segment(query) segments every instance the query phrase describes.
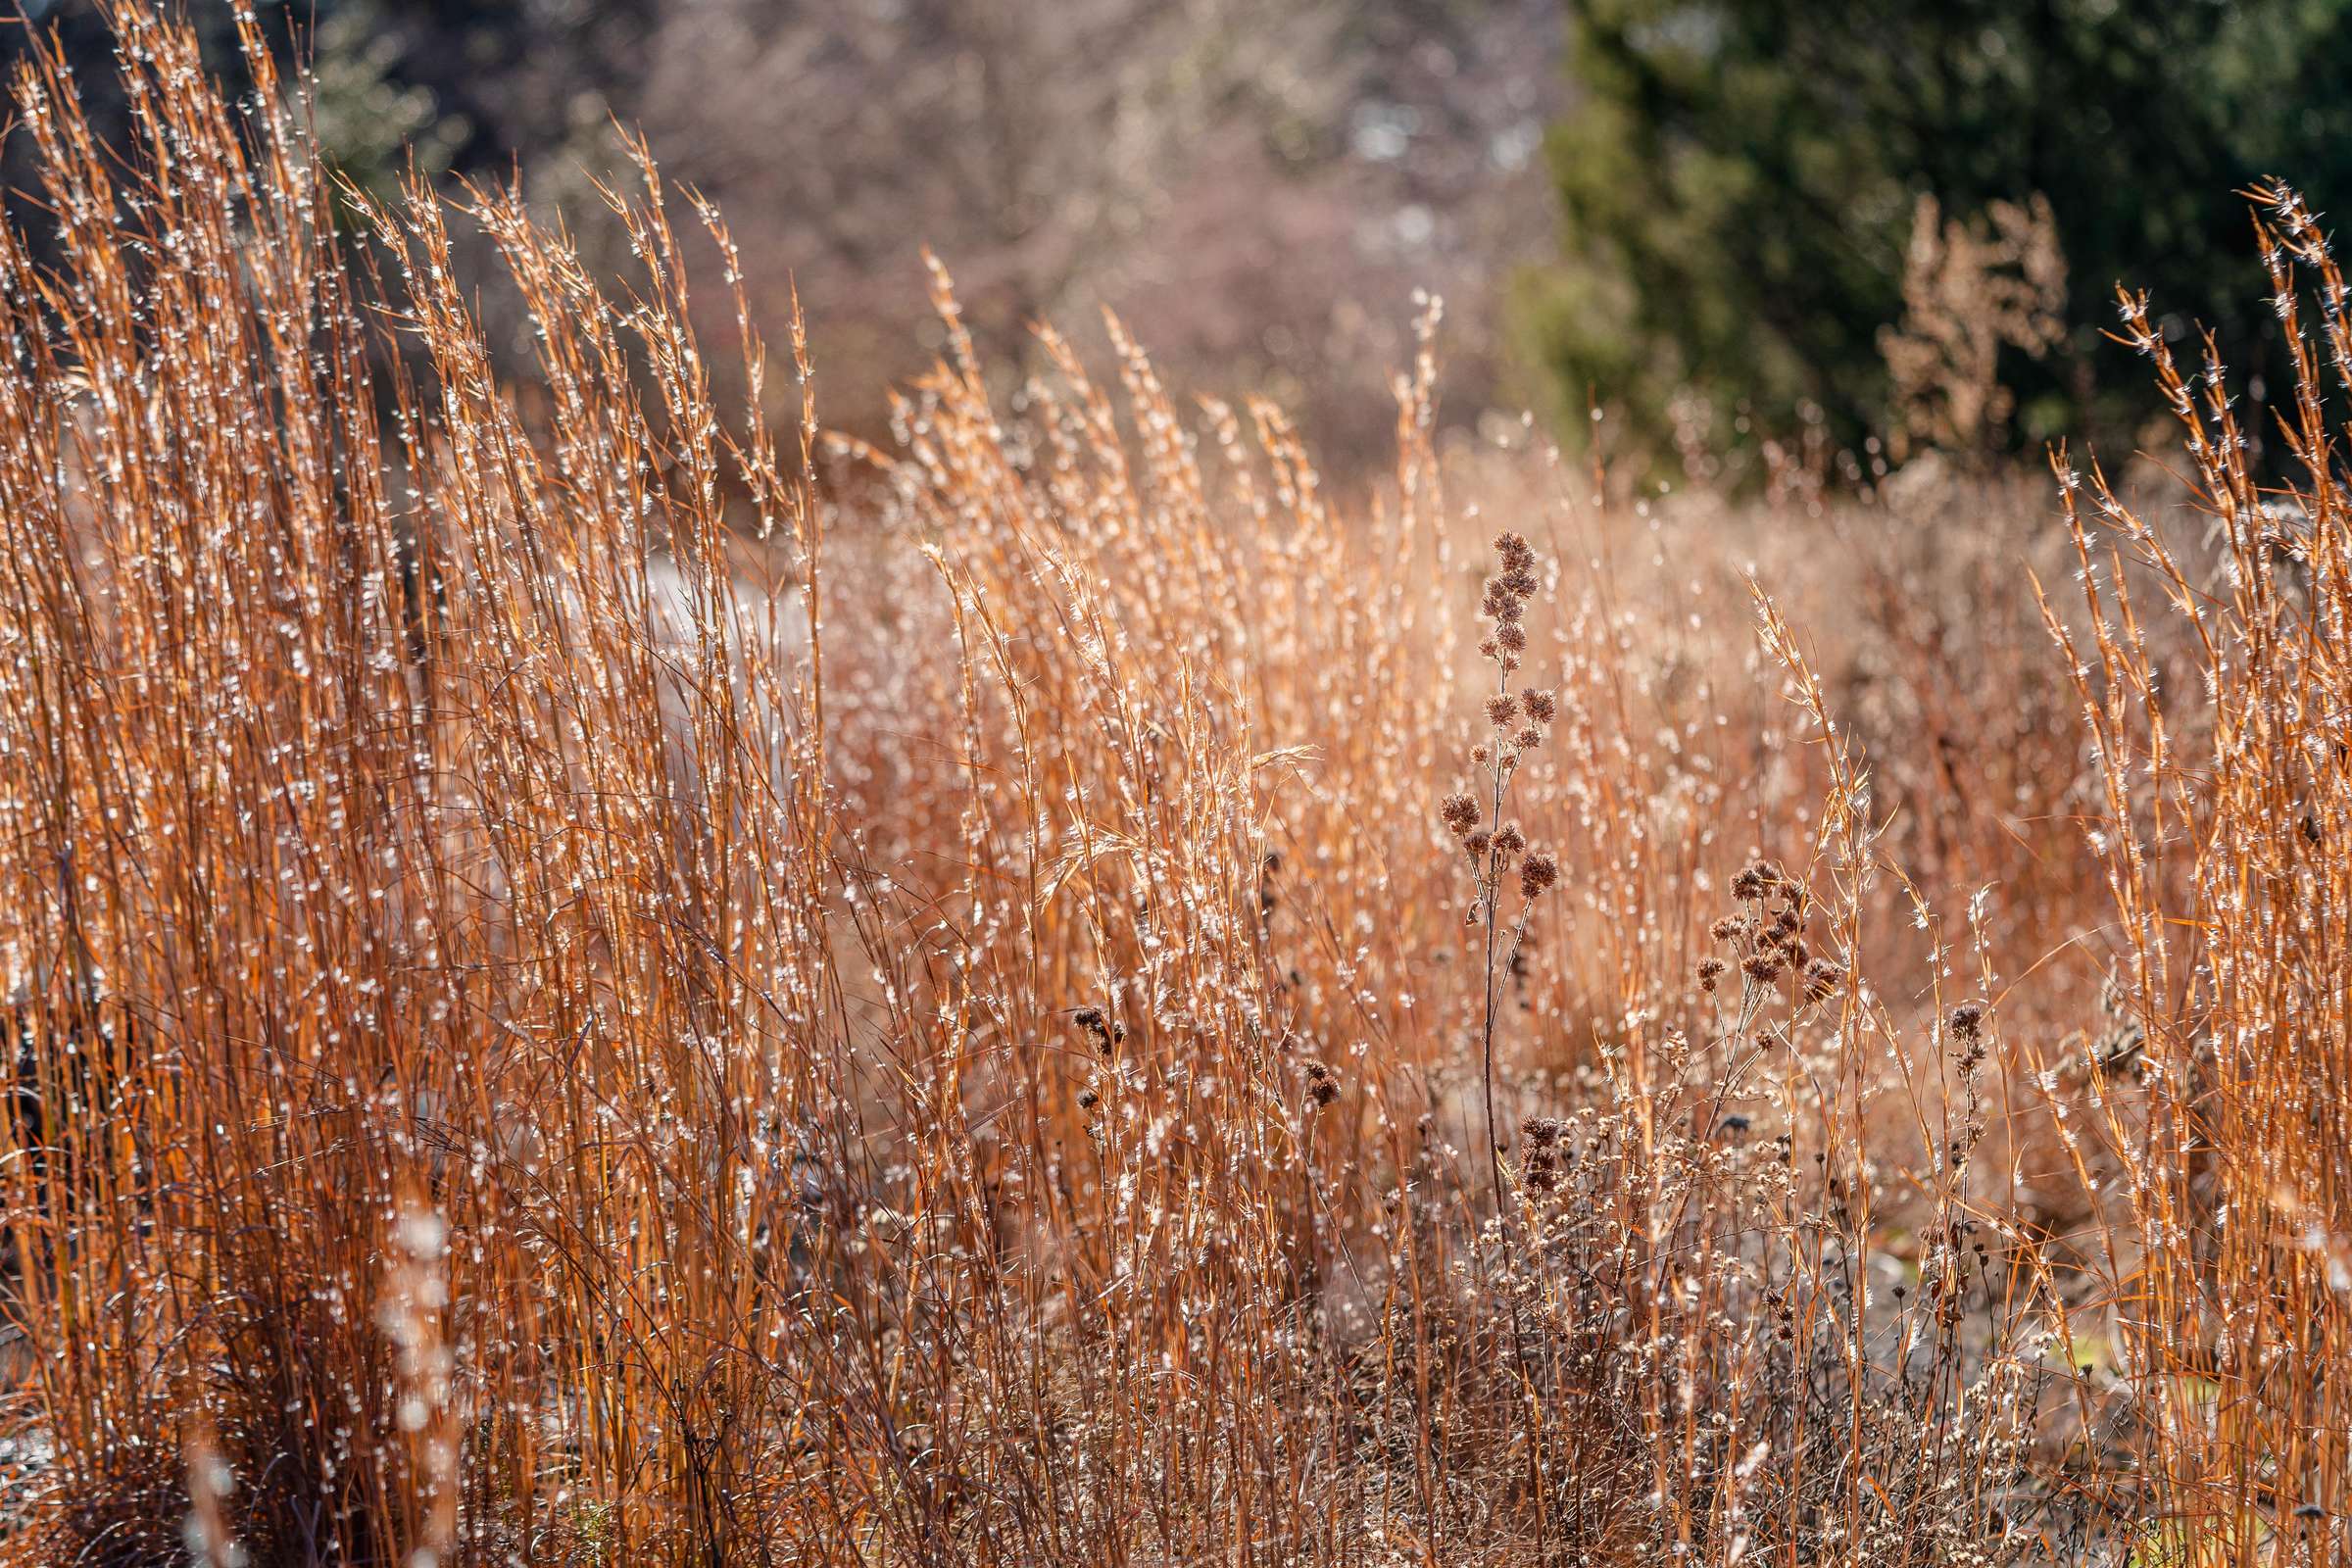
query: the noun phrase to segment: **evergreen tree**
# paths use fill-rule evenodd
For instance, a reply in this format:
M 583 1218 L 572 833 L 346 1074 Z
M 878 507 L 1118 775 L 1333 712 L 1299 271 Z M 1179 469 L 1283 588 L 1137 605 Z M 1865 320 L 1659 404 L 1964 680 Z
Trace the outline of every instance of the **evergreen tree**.
M 1759 430 L 1788 430 L 1810 401 L 1845 442 L 1887 425 L 1889 389 L 1879 335 L 1902 315 L 1903 263 L 1919 197 L 1958 218 L 2046 195 L 2069 270 L 2064 341 L 2043 361 L 2002 365 L 2021 401 L 2017 437 L 2119 430 L 2126 412 L 2147 409 L 2126 353 L 2103 341 L 2117 282 L 2149 290 L 2172 334 L 2213 326 L 2235 369 L 2260 372 L 2267 309 L 2241 188 L 2267 174 L 2287 178 L 2323 207 L 2352 176 L 2352 44 L 2345 0 L 1968 0 L 1913 7 L 1869 0 L 1574 0 L 1570 59 L 1578 95 L 1548 147 L 1563 204 L 1565 260 L 1530 289 L 1535 338 L 1569 406 L 1582 408 L 1589 387 L 1662 433 L 1670 395 L 1686 387 L 1706 397 L 1720 441 L 1745 413 Z

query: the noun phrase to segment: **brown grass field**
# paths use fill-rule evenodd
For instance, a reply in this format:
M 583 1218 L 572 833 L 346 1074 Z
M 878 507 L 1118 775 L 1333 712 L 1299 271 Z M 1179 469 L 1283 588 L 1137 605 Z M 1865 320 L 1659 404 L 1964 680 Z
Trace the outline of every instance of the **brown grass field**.
M 1441 449 L 1432 404 L 1440 330 L 1398 381 L 1394 480 L 1330 495 L 1281 410 L 1180 398 L 1120 327 L 1103 365 L 1043 336 L 1051 370 L 1008 401 L 963 341 L 902 398 L 891 451 L 827 439 L 796 313 L 769 360 L 718 215 L 642 169 L 609 193 L 640 270 L 606 283 L 513 190 L 374 204 L 331 184 L 259 44 L 250 100 L 216 97 L 183 31 L 122 0 L 136 147 L 102 150 L 54 66 L 14 84 L 59 239 L 0 248 L 0 980 L 17 1069 L 0 1148 L 0 1562 L 33 1564 L 1868 1565 L 2339 1565 L 2352 1555 L 2352 506 L 2341 468 L 2352 325 L 2321 227 L 2284 187 L 2247 193 L 2298 378 L 2278 476 L 2252 467 L 2221 367 L 2181 367 L 2125 302 L 2179 440 L 2127 471 L 2060 453 L 2050 474 L 1963 473 L 1849 497 L 1791 458 L 1764 498 L 1655 495 L 1527 438 Z M 528 313 L 527 375 L 481 324 L 490 294 Z

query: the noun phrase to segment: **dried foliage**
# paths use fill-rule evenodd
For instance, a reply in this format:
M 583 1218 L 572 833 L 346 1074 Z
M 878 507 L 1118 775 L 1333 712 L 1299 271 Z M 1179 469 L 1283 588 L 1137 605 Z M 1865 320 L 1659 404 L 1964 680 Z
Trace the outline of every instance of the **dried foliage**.
M 1880 344 L 1892 382 L 1893 449 L 1898 459 L 1914 448 L 1971 454 L 2000 444 L 2015 403 L 2000 375 L 1999 355 L 2007 348 L 2040 359 L 2065 336 L 2066 270 L 2049 202 L 2038 194 L 2025 205 L 1995 201 L 1974 221 L 1943 220 L 1934 197 L 1920 197 L 1903 270 L 1904 324 L 1881 330 Z
M 53 268 L 0 238 L 0 954 L 19 1073 L 0 1135 L 0 1303 L 9 1337 L 0 1560 L 29 1563 L 1635 1563 L 2315 1562 L 2348 1545 L 2344 976 L 2343 544 L 2313 350 L 2298 511 L 2258 499 L 2213 399 L 2175 378 L 2236 574 L 2222 597 L 2102 483 L 2075 532 L 2088 606 L 2051 613 L 2091 716 L 2027 704 L 2026 615 L 1922 629 L 1899 611 L 1920 560 L 1812 561 L 1810 581 L 1901 674 L 1813 647 L 1757 585 L 1692 561 L 1672 520 L 1539 449 L 1471 502 L 1434 450 L 1430 348 L 1397 386 L 1397 475 L 1380 506 L 1339 513 L 1278 408 L 1179 407 L 1119 322 L 1108 387 L 1051 330 L 1016 416 L 992 398 L 941 270 L 946 359 L 901 396 L 875 494 L 838 514 L 808 480 L 819 435 L 796 318 L 797 426 L 767 427 L 768 364 L 746 307 L 724 379 L 691 324 L 687 255 L 742 271 L 714 211 L 680 232 L 651 158 L 611 201 L 639 271 L 607 286 L 509 190 L 337 206 L 256 48 L 262 94 L 234 110 L 208 89 L 186 33 L 129 3 L 117 14 L 140 143 L 122 163 L 97 148 L 54 67 L 16 84 L 63 239 Z M 1842 708 L 1886 745 L 2056 714 L 2015 757 L 1893 765 L 1891 812 Z M 534 389 L 499 384 L 475 300 L 508 290 L 534 322 Z M 2318 267 L 2336 358 L 2341 286 L 2282 193 L 2275 265 Z M 2168 643 L 2124 599 L 2123 559 L 2162 580 L 2191 630 Z M 461 275 L 452 225 L 486 237 L 502 273 Z M 2212 677 L 2176 698 L 2156 672 L 2186 656 Z M 1922 829 L 1955 772 L 1979 791 Z M 2090 854 L 2049 820 L 2099 818 Z

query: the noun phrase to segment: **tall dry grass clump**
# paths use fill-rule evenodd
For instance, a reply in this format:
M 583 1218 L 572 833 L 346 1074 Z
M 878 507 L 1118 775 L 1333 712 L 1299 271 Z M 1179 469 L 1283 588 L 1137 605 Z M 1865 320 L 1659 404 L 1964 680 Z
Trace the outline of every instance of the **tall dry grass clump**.
M 2156 1520 L 2138 1550 L 2180 1563 L 2337 1560 L 2352 1500 L 2352 964 L 2345 926 L 2352 887 L 2352 668 L 2344 654 L 2352 576 L 2346 542 L 2340 395 L 2352 385 L 2352 337 L 2344 282 L 2318 221 L 2294 191 L 2274 184 L 2247 193 L 2297 382 L 2274 431 L 2283 477 L 2264 482 L 2210 338 L 2197 372 L 2184 376 L 2139 296 L 2124 295 L 2122 338 L 2152 359 L 2159 388 L 2183 426 L 2195 502 L 2223 566 L 2219 581 L 2171 531 L 2122 500 L 2095 467 L 2085 482 L 2060 459 L 2058 474 L 2090 629 L 2059 632 L 2084 707 L 2099 785 L 2092 843 L 2114 908 L 2112 1019 L 2070 1060 L 2059 1127 L 2087 1188 L 2114 1188 L 2099 1250 L 2116 1288 L 2116 1334 L 2132 1381 Z M 2151 612 L 2185 625 L 2183 657 L 2167 660 L 2153 646 Z
M 726 1553 L 797 1434 L 798 1373 L 766 1378 L 774 1325 L 831 1259 L 802 1229 L 840 1162 L 839 1084 L 811 1042 L 842 1016 L 825 948 L 823 728 L 808 642 L 816 607 L 816 520 L 763 427 L 715 408 L 659 192 L 614 204 L 646 266 L 638 294 L 609 301 L 507 192 L 473 204 L 533 318 L 549 416 L 531 421 L 497 381 L 433 200 L 360 217 L 401 282 L 372 285 L 247 17 L 253 96 L 235 107 L 215 96 L 187 31 L 129 6 L 115 12 L 136 142 L 126 167 L 95 142 L 56 60 L 36 57 L 14 85 L 58 232 L 50 261 L 7 238 L 0 272 L 11 365 L 0 384 L 0 525 L 5 531 L 5 951 L 11 1037 L 23 1053 L 6 1159 L 9 1319 L 21 1334 L 20 1423 L 55 1460 L 15 1481 L 10 1525 L 59 1560 L 145 1560 L 178 1551 L 184 1461 L 238 1561 L 418 1561 L 565 1555 L 571 1543 L 702 1541 Z M 722 487 L 786 538 L 795 587 L 758 601 L 736 591 Z
M 1177 402 L 1116 320 L 1107 382 L 1051 330 L 1033 380 L 992 384 L 938 275 L 947 357 L 899 398 L 894 451 L 844 446 L 856 508 L 820 493 L 808 364 L 773 381 L 717 215 L 666 196 L 651 159 L 609 199 L 639 270 L 606 282 L 512 190 L 372 203 L 329 183 L 249 21 L 250 101 L 222 103 L 182 28 L 118 8 L 135 146 L 100 149 L 53 60 L 16 82 L 56 241 L 0 240 L 10 372 L 0 379 L 0 955 L 18 1074 L 0 1137 L 0 1318 L 9 1333 L 0 1558 L 26 1563 L 1442 1563 L 1944 1564 L 2317 1557 L 2342 1504 L 2342 1236 L 2341 1123 L 2288 1117 L 2286 1064 L 2342 1078 L 2342 1047 L 2284 1044 L 2328 960 L 2278 903 L 2257 950 L 2196 901 L 2249 897 L 2256 845 L 2304 856 L 2318 900 L 2344 864 L 2316 783 L 2284 837 L 2235 827 L 2330 722 L 2313 574 L 2226 614 L 2176 574 L 2208 649 L 2244 635 L 2294 664 L 2214 656 L 2216 722 L 2148 728 L 2162 642 L 2105 630 L 2085 672 L 2101 756 L 2161 764 L 2042 779 L 2073 743 L 2034 735 L 1947 833 L 1913 826 L 1954 762 L 1899 763 L 1891 812 L 1840 706 L 1961 735 L 2019 707 L 2013 690 L 1927 696 L 1945 661 L 2015 671 L 2018 657 L 1893 614 L 1905 555 L 1863 597 L 1909 665 L 1829 664 L 1757 586 L 1694 558 L 1674 517 L 1540 449 L 1511 456 L 1513 487 L 1449 498 L 1428 350 L 1397 385 L 1397 473 L 1366 506 L 1336 503 L 1279 409 Z M 2112 993 L 2151 1087 L 2099 1080 L 2094 1114 L 2013 1074 L 2090 1009 L 2049 931 L 2086 932 L 2047 827 L 2106 778 L 2126 941 Z M 483 329 L 479 290 L 512 297 L 533 327 L 517 378 Z M 2115 1331 L 2135 1358 L 2094 1380 L 2080 1348 Z M 1971 879 L 2011 876 L 2045 906 L 2013 912 Z M 461 276 L 452 248 L 471 230 L 499 266 Z

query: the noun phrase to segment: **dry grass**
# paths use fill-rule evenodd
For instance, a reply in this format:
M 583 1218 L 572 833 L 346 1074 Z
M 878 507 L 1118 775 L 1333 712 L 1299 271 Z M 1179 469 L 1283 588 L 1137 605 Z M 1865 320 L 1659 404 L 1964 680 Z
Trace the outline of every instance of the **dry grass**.
M 1047 1563 L 2322 1564 L 2352 1550 L 2352 678 L 2338 650 L 2352 584 L 2321 361 L 2348 359 L 2333 304 L 2305 369 L 2299 486 L 2258 494 L 2211 380 L 2159 379 L 2180 405 L 2220 560 L 2177 516 L 2067 476 L 2062 499 L 1985 483 L 1821 511 L 1638 502 L 1544 450 L 1440 460 L 1428 355 L 1398 386 L 1398 472 L 1376 503 L 1337 508 L 1277 409 L 1180 408 L 1122 331 L 1110 387 L 1049 336 L 1057 373 L 1005 406 L 957 333 L 849 512 L 818 493 L 808 366 L 772 384 L 746 306 L 723 378 L 697 335 L 686 255 L 736 270 L 715 214 L 675 234 L 652 161 L 614 205 L 642 270 L 612 293 L 512 192 L 339 207 L 267 70 L 250 106 L 215 99 L 183 35 L 130 3 L 118 14 L 142 143 L 122 162 L 93 146 L 53 69 L 17 86 L 61 233 L 54 257 L 0 249 L 0 949 L 21 1070 L 0 1140 L 9 1374 L 0 1558 L 30 1563 Z M 500 383 L 476 289 L 512 291 L 534 322 L 529 392 Z M 2342 293 L 2301 208 L 2272 192 L 2274 260 Z M 504 275 L 457 275 L 449 223 L 487 234 Z

